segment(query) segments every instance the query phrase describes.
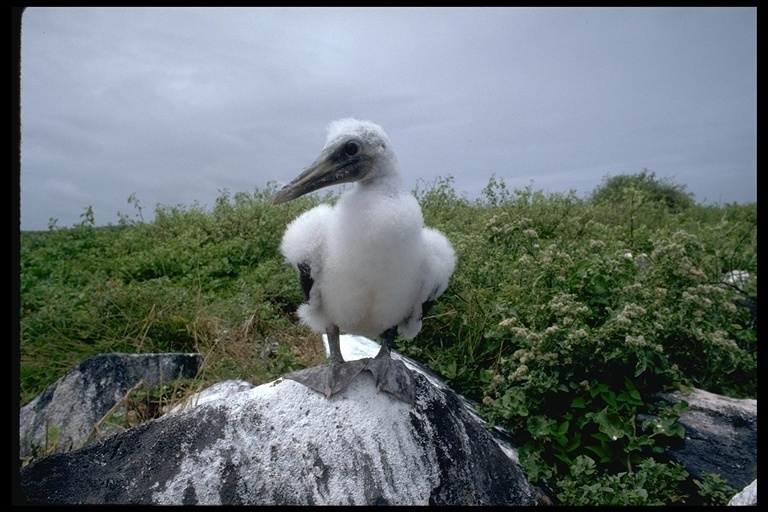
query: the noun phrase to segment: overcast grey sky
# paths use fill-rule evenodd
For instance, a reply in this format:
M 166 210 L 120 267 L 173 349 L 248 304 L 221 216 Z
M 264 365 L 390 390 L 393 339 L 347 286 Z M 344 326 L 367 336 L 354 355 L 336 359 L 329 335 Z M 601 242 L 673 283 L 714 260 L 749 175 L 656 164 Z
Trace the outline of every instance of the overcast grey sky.
M 29 8 L 23 13 L 21 47 L 21 230 L 45 230 L 53 217 L 60 227 L 75 225 L 90 205 L 97 225 L 117 224 L 119 212 L 134 217 L 137 211 L 126 200 L 134 193 L 150 221 L 156 204 L 212 207 L 222 190 L 251 192 L 272 182 L 288 182 L 313 160 L 323 146 L 329 121 L 348 116 L 370 119 L 384 127 L 396 149 L 408 188 L 452 174 L 457 193 L 477 198 L 493 174 L 512 188 L 531 187 L 548 192 L 576 191 L 583 198 L 609 176 L 638 173 L 645 168 L 693 193 L 698 203 L 756 202 L 756 7 L 727 8 Z

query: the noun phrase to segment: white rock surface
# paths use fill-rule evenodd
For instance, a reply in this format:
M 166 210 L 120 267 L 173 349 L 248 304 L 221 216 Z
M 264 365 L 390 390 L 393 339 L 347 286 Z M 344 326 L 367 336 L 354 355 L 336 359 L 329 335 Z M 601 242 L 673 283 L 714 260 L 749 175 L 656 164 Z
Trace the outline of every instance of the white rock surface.
M 420 374 L 415 374 L 416 403 L 411 406 L 377 390 L 370 372 L 361 372 L 348 388 L 328 399 L 296 382 L 282 379 L 154 420 L 75 451 L 37 459 L 21 470 L 20 479 L 25 501 L 38 504 L 323 505 L 483 505 L 536 505 L 539 497 L 515 463 L 504 454 L 486 429 L 470 415 L 456 394 L 436 388 Z
M 753 480 L 746 488 L 732 498 L 728 504 L 730 506 L 757 506 L 757 479 Z

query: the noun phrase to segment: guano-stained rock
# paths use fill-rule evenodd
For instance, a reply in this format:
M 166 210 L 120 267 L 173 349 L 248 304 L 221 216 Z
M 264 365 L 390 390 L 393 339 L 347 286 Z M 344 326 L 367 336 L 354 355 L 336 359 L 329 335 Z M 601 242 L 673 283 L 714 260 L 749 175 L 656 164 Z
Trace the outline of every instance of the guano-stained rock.
M 150 387 L 156 387 L 178 378 L 194 378 L 203 358 L 198 354 L 167 353 L 163 354 L 135 354 L 107 353 L 88 358 L 68 372 L 31 402 L 19 410 L 19 457 L 24 458 L 33 455 L 35 445 L 45 453 L 51 443 L 55 443 L 53 451 L 64 452 L 79 448 L 96 437 L 94 427 L 126 394 L 129 390 L 143 381 Z M 56 432 L 55 439 L 50 439 L 49 430 L 53 426 Z
M 42 504 L 106 504 L 357 505 L 537 505 L 536 491 L 475 418 L 470 416 L 455 393 L 434 387 L 421 375 L 414 375 L 417 387 L 417 401 L 412 407 L 376 390 L 371 374 L 363 371 L 346 390 L 328 399 L 291 380 L 279 380 L 140 425 L 73 452 L 52 455 L 35 460 L 20 471 L 21 492 L 26 502 Z

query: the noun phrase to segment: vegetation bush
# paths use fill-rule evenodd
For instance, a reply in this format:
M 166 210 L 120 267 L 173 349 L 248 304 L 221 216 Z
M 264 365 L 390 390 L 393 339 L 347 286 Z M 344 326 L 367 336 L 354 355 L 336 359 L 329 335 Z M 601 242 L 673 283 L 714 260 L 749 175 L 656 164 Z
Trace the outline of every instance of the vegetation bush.
M 665 446 L 684 433 L 676 420 L 686 404 L 655 409 L 650 397 L 656 391 L 695 387 L 734 397 L 757 397 L 757 287 L 756 204 L 697 205 L 681 186 L 660 182 L 646 170 L 636 175 L 609 178 L 585 200 L 569 194 L 548 194 L 528 188 L 511 190 L 493 176 L 478 200 L 456 195 L 451 176 L 418 185 L 414 192 L 423 208 L 426 223 L 447 233 L 460 259 L 448 290 L 431 311 L 416 339 L 397 342 L 397 348 L 439 372 L 452 387 L 478 401 L 481 416 L 510 432 L 519 447 L 521 465 L 531 481 L 548 488 L 562 504 L 723 504 L 734 493 L 716 474 L 694 481 L 685 470 L 665 458 Z M 274 186 L 251 193 L 222 193 L 211 211 L 194 206 L 157 207 L 153 222 L 143 222 L 139 201 L 129 196 L 139 220 L 122 216 L 118 226 L 97 227 L 89 207 L 78 226 L 21 234 L 20 277 L 20 398 L 23 405 L 84 358 L 103 352 L 198 352 L 204 355 L 204 366 L 189 393 L 222 379 L 241 378 L 258 385 L 291 370 L 322 362 L 320 337 L 297 324 L 294 313 L 302 298 L 293 270 L 283 264 L 277 249 L 286 224 L 304 210 L 335 196 L 311 196 L 277 207 L 269 205 Z
M 597 188 L 591 195 L 591 202 L 598 204 L 629 204 L 632 208 L 642 205 L 649 205 L 675 213 L 685 210 L 695 204 L 692 193 L 685 193 L 685 186 L 674 184 L 668 181 L 656 179 L 656 174 L 645 169 L 636 175 L 621 175 L 605 178 L 603 185 Z

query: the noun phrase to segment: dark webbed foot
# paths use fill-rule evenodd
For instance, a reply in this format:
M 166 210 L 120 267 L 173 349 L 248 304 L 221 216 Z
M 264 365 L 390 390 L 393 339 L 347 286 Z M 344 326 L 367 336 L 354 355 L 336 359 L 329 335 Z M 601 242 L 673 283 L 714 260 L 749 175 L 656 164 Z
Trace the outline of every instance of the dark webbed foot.
M 382 338 L 381 349 L 375 358 L 367 359 L 367 368 L 374 376 L 379 391 L 383 390 L 391 394 L 401 400 L 409 404 L 413 404 L 415 400 L 415 387 L 412 375 L 403 362 L 391 359 L 391 346 L 397 331 L 396 327 L 385 332 Z
M 338 362 L 332 361 L 327 364 L 294 372 L 285 375 L 284 378 L 296 381 L 310 388 L 323 394 L 328 398 L 333 395 L 344 389 L 360 372 L 366 368 L 366 360 L 357 360 L 346 362 Z
M 412 375 L 405 365 L 400 361 L 393 360 L 388 352 L 382 354 L 381 352 L 376 357 L 367 359 L 367 369 L 373 373 L 379 391 L 383 390 L 391 394 L 397 398 L 409 404 L 413 404 L 415 400 L 415 387 Z
M 334 325 L 329 325 L 327 331 L 331 361 L 327 364 L 290 373 L 283 377 L 296 381 L 323 394 L 328 398 L 347 387 L 356 376 L 364 369 L 370 370 L 375 379 L 378 391 L 382 390 L 409 404 L 413 404 L 415 400 L 415 387 L 412 375 L 405 365 L 400 361 L 396 361 L 391 358 L 391 349 L 394 338 L 397 333 L 397 326 L 387 330 L 382 337 L 381 349 L 376 357 L 344 362 L 339 345 L 339 328 Z

